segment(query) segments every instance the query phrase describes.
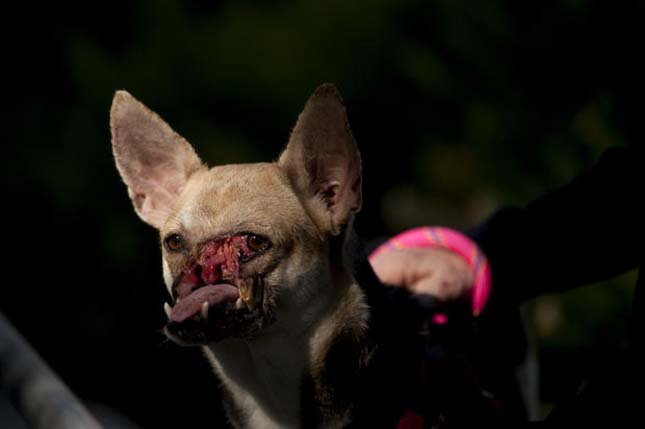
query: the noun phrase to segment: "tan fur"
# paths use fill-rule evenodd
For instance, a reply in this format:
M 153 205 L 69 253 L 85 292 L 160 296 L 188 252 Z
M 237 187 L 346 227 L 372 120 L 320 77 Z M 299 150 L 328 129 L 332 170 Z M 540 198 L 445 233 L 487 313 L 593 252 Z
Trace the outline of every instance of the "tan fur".
M 331 342 L 342 333 L 349 334 L 358 340 L 364 335 L 367 327 L 367 321 L 368 309 L 365 303 L 364 295 L 358 286 L 354 283 L 350 283 L 346 293 L 338 303 L 335 311 L 325 320 L 321 322 L 320 327 L 311 340 L 311 351 L 310 358 L 312 374 L 315 378 L 323 365 L 323 361 L 331 345 Z
M 206 355 L 232 397 L 238 412 L 233 422 L 241 427 L 271 428 L 300 426 L 301 418 L 301 388 L 303 377 L 316 378 L 324 363 L 325 357 L 335 338 L 342 334 L 358 339 L 365 333 L 368 312 L 363 295 L 346 266 L 343 247 L 334 247 L 331 237 L 346 234 L 352 222 L 352 216 L 360 207 L 360 159 L 350 131 L 342 101 L 333 87 L 326 85 L 316 91 L 301 114 L 289 143 L 279 162 L 217 166 L 210 169 L 203 165 L 188 143 L 174 132 L 157 116 L 122 90 L 114 98 L 111 123 L 115 158 L 139 216 L 159 230 L 162 238 L 174 233 L 180 234 L 188 251 L 177 253 L 163 251 L 163 272 L 169 291 L 190 257 L 195 255 L 203 244 L 217 237 L 248 231 L 270 237 L 272 250 L 245 265 L 243 269 L 264 275 L 264 281 L 275 293 L 276 320 L 253 339 L 230 338 L 204 347 Z M 326 427 L 339 427 L 348 422 L 349 410 L 342 410 L 322 424 Z

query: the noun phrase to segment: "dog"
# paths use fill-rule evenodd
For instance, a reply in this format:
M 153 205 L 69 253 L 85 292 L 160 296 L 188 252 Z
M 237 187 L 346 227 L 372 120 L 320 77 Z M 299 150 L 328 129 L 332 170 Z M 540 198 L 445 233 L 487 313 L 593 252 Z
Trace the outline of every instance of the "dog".
M 164 333 L 177 344 L 202 347 L 221 381 L 228 418 L 236 428 L 337 427 L 394 427 L 405 407 L 402 399 L 416 376 L 416 331 L 408 326 L 405 312 L 397 316 L 384 311 L 383 297 L 376 292 L 372 294 L 356 281 L 356 242 L 352 220 L 361 207 L 361 158 L 349 124 L 344 102 L 333 84 L 323 84 L 311 95 L 296 122 L 286 147 L 276 162 L 206 167 L 191 145 L 158 116 L 124 90 L 115 92 L 110 115 L 113 155 L 137 215 L 160 232 L 163 277 L 173 303 L 163 305 L 169 320 Z

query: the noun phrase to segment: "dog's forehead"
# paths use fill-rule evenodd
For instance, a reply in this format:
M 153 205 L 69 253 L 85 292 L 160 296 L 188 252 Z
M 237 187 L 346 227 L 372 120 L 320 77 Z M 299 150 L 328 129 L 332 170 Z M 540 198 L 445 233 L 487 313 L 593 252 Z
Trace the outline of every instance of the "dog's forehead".
M 206 237 L 238 231 L 269 232 L 282 224 L 287 225 L 294 222 L 302 222 L 306 217 L 304 210 L 293 190 L 285 174 L 276 163 L 259 163 L 219 166 L 199 172 L 191 177 L 181 195 L 174 212 L 164 229 L 179 228 L 190 232 L 195 238 Z

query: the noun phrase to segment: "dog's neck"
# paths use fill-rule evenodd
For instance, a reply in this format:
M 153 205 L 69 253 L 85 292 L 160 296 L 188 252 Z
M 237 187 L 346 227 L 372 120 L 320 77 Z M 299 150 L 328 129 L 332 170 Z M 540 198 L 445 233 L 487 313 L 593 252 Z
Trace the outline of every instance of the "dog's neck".
M 250 342 L 236 339 L 227 340 L 206 348 L 208 357 L 222 380 L 232 403 L 228 407 L 231 420 L 246 427 L 298 427 L 300 412 L 300 386 L 307 363 L 306 357 L 307 343 L 302 339 L 276 334 Z
M 340 335 L 352 336 L 353 341 L 360 342 L 365 333 L 368 313 L 363 294 L 351 276 L 346 272 L 334 277 L 335 285 L 328 285 L 338 292 L 330 296 L 325 304 L 327 308 L 322 319 L 298 331 L 279 324 L 270 328 L 260 337 L 251 341 L 231 339 L 206 348 L 206 354 L 223 381 L 233 402 L 233 421 L 242 422 L 245 427 L 300 427 L 303 420 L 303 409 L 310 408 L 312 404 L 303 404 L 304 397 L 313 401 L 321 387 L 318 381 L 329 350 Z M 344 417 L 349 417 L 349 413 L 339 410 L 332 419 L 336 421 L 326 423 L 340 426 Z M 308 383 L 313 390 L 310 398 L 302 392 Z

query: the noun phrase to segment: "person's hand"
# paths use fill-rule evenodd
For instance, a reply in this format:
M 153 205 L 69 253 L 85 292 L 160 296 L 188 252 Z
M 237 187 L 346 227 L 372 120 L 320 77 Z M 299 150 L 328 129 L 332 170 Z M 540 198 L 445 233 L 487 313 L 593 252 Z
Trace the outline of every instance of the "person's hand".
M 448 301 L 457 299 L 469 293 L 474 281 L 474 276 L 471 269 L 463 258 L 449 250 L 438 248 L 428 248 L 419 248 L 393 249 L 386 252 L 381 252 L 370 258 L 370 262 L 376 274 L 384 284 L 403 287 L 414 293 L 423 294 L 429 294 L 441 300 Z

